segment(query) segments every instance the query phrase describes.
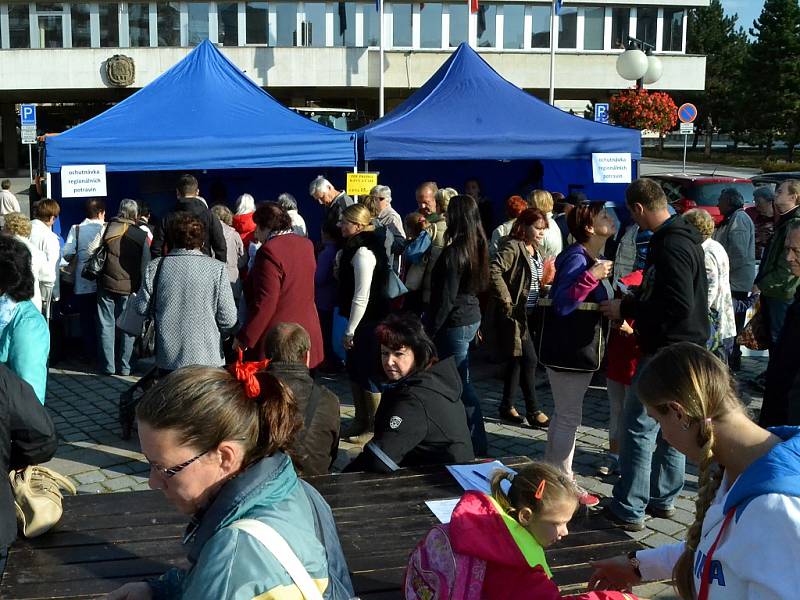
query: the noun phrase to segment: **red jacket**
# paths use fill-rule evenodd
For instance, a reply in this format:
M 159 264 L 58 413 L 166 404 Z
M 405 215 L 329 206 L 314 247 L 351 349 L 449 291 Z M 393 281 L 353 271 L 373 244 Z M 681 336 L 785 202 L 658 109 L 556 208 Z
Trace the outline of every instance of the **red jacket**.
M 264 336 L 274 325 L 284 322 L 298 323 L 305 328 L 311 339 L 311 353 L 310 368 L 316 367 L 324 358 L 322 335 L 318 315 L 315 304 L 314 277 L 316 266 L 313 243 L 304 237 L 291 233 L 274 237 L 262 245 L 256 255 L 253 268 L 248 277 L 245 285 L 248 319 L 237 335 L 238 339 L 250 349 L 247 358 L 252 361 L 265 358 Z
M 250 242 L 254 241 L 254 233 L 256 226 L 253 220 L 253 213 L 246 213 L 248 214 L 237 215 L 233 215 L 232 226 L 241 237 L 246 253 L 248 250 Z
M 499 506 L 493 499 L 482 493 L 468 491 L 463 496 L 453 512 L 449 527 L 449 533 L 453 549 L 459 553 L 478 557 L 486 562 L 486 568 L 482 593 L 483 600 L 560 600 L 565 597 L 574 600 L 636 600 L 635 595 L 614 591 L 599 591 L 570 596 L 562 596 L 556 584 L 551 580 L 543 549 L 525 529 L 509 516 L 501 513 Z M 523 541 L 524 549 L 519 545 L 515 538 Z

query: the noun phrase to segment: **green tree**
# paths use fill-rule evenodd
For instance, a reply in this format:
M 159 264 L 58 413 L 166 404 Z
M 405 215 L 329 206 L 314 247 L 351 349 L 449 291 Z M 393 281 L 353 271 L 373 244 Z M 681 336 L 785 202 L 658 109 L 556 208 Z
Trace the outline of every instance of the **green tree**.
M 736 26 L 737 14 L 726 15 L 719 0 L 712 0 L 709 6 L 690 11 L 688 19 L 687 46 L 687 53 L 706 55 L 706 68 L 705 91 L 695 94 L 690 94 L 687 99 L 693 101 L 699 108 L 700 125 L 708 129 L 709 119 L 713 127 L 736 135 L 747 126 L 741 114 L 742 92 L 743 88 L 742 75 L 748 52 L 748 39 L 744 30 Z M 710 136 L 706 147 L 710 149 Z
M 769 155 L 773 141 L 781 138 L 788 144 L 790 160 L 794 147 L 800 139 L 800 132 L 797 121 L 800 116 L 800 7 L 797 0 L 766 0 L 762 13 L 750 30 L 750 35 L 756 39 L 751 46 L 745 72 L 748 88 L 748 95 L 753 101 L 747 115 L 755 138 L 765 145 Z

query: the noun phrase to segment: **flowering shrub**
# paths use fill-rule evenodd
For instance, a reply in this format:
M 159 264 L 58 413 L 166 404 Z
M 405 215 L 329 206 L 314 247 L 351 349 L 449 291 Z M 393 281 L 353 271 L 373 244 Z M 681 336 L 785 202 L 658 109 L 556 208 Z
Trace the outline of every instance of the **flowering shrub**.
M 674 128 L 677 122 L 677 107 L 670 95 L 663 92 L 650 92 L 644 89 L 631 88 L 620 92 L 610 98 L 610 115 L 612 120 L 616 124 L 635 129 L 656 131 L 663 136 Z

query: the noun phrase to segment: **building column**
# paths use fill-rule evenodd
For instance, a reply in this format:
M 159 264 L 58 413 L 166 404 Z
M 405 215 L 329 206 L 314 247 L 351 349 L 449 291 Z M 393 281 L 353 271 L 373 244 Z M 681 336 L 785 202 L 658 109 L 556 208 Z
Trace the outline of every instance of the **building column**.
M 17 132 L 17 116 L 14 103 L 4 103 L 0 105 L 0 117 L 2 124 L 3 167 L 5 171 L 15 170 L 19 168 L 19 147 L 20 143 Z

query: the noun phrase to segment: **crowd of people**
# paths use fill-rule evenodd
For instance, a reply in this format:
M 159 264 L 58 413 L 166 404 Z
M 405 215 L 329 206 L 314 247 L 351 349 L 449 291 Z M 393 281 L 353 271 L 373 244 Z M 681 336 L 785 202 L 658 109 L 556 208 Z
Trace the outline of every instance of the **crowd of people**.
M 155 365 L 150 388 L 136 409 L 141 448 L 151 467 L 150 480 L 181 512 L 195 517 L 187 533 L 192 569 L 171 571 L 155 582 L 126 585 L 108 598 L 135 600 L 154 597 L 219 598 L 245 585 L 255 596 L 294 584 L 241 519 L 256 519 L 287 540 L 316 586 L 335 599 L 354 595 L 328 506 L 299 476 L 329 473 L 342 438 L 362 449 L 345 470 L 391 472 L 403 467 L 471 461 L 489 454 L 484 418 L 469 366 L 474 346 L 485 343 L 504 374 L 497 416 L 511 426 L 548 430 L 544 457 L 505 483 L 497 475 L 490 495 L 467 493 L 454 512 L 451 532 L 455 549 L 488 562 L 485 598 L 519 597 L 525 588 L 558 598 L 542 549 L 564 536 L 576 507 L 599 505 L 600 499 L 577 485 L 572 466 L 584 399 L 595 373 L 606 365 L 609 403 L 609 450 L 597 467 L 599 475 L 615 475 L 613 493 L 603 512 L 614 525 L 633 532 L 644 528 L 645 515 L 670 518 L 684 483 L 686 457 L 701 466 L 696 519 L 684 543 L 598 563 L 588 598 L 622 599 L 640 581 L 673 577 L 682 599 L 696 598 L 710 581 L 712 598 L 754 597 L 789 598 L 799 585 L 790 577 L 767 580 L 764 565 L 787 560 L 774 552 L 800 553 L 800 492 L 797 454 L 800 390 L 794 343 L 800 334 L 800 181 L 782 182 L 772 197 L 760 188 L 751 209 L 734 188 L 720 193 L 721 225 L 699 208 L 677 216 L 658 183 L 643 177 L 627 186 L 624 212 L 585 197 L 525 188 L 505 201 L 506 220 L 498 221 L 476 178 L 464 182 L 464 193 L 428 180 L 416 188 L 417 209 L 403 219 L 392 206 L 392 189 L 381 184 L 357 202 L 322 176 L 311 181 L 308 194 L 322 207 L 320 232 L 310 232 L 291 193 L 263 203 L 244 193 L 232 207 L 207 204 L 193 175 L 178 179 L 174 207 L 157 219 L 143 202 L 123 198 L 111 220 L 101 198 L 85 202 L 86 218 L 70 228 L 62 247 L 52 227 L 61 207 L 49 198 L 35 203 L 32 222 L 0 192 L 4 219 L 0 245 L 0 384 L 17 428 L 5 428 L 13 450 L 4 467 L 19 468 L 45 460 L 55 452 L 53 426 L 43 409 L 50 351 L 49 319 L 76 314 L 83 354 L 104 375 L 130 375 L 134 370 L 136 337 L 116 326 L 128 311 L 153 321 Z M 746 417 L 730 375 L 742 367 L 737 337 L 755 306 L 771 346 L 759 424 Z M 340 398 L 319 382 L 319 374 L 340 374 L 349 380 L 355 416 L 340 430 Z M 746 551 L 748 542 L 764 524 L 778 537 L 756 557 Z M 553 396 L 553 413 L 547 416 L 537 400 L 536 379 L 541 366 Z M 706 572 L 712 554 L 725 577 Z M 14 539 L 4 524 L 2 543 Z M 722 595 L 721 586 L 746 591 Z M 515 406 L 519 387 L 525 413 Z

